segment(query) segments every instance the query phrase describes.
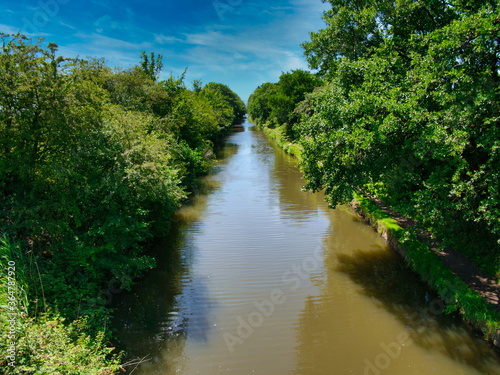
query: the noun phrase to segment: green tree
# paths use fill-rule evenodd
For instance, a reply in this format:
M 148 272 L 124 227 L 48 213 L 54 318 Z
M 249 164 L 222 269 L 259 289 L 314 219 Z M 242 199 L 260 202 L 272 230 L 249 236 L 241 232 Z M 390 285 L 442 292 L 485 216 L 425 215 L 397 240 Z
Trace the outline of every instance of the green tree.
M 203 84 L 201 80 L 194 80 L 193 83 L 193 88 L 194 92 L 198 93 L 202 90 L 203 86 Z
M 211 82 L 206 85 L 203 88 L 199 93 L 200 95 L 205 97 L 211 102 L 213 107 L 218 113 L 221 127 L 225 127 L 236 124 L 242 121 L 246 113 L 246 107 L 241 98 L 227 86 L 223 84 Z
M 309 189 L 318 190 L 325 187 L 332 205 L 350 201 L 354 191 L 369 191 L 385 199 L 401 212 L 416 219 L 425 227 L 430 229 L 447 244 L 453 245 L 480 262 L 487 256 L 488 270 L 492 273 L 499 272 L 500 204 L 497 191 L 498 161 L 498 97 L 499 41 L 498 16 L 495 6 L 458 2 L 444 3 L 435 1 L 407 2 L 394 3 L 332 2 L 332 11 L 326 14 L 328 29 L 320 30 L 305 47 L 311 66 L 321 68 L 329 83 L 310 96 L 312 115 L 304 117 L 297 129 L 304 149 L 304 169 Z M 354 19 L 367 15 L 374 29 L 361 27 L 362 21 L 342 23 L 339 13 L 341 8 L 355 12 Z M 347 46 L 336 37 L 352 26 L 358 28 L 361 34 Z M 363 43 L 371 34 L 376 35 L 376 43 Z M 317 42 L 320 38 L 332 41 L 328 45 Z
M 256 89 L 249 98 L 248 103 L 248 113 L 252 121 L 253 121 L 257 124 L 261 125 L 265 124 L 268 120 L 271 114 L 271 107 L 269 102 L 270 98 L 276 93 L 276 84 L 270 83 L 269 82 L 263 84 Z
M 315 75 L 309 72 L 298 69 L 281 75 L 278 83 L 274 84 L 270 83 L 266 83 L 258 87 L 249 98 L 248 108 L 249 114 L 253 121 L 260 125 L 269 122 L 275 125 L 284 125 L 287 136 L 295 138 L 293 127 L 296 123 L 298 118 L 294 112 L 295 108 L 305 99 L 306 95 L 322 84 L 322 81 Z
M 326 28 L 310 34 L 310 40 L 302 44 L 307 61 L 312 69 L 318 69 L 321 76 L 326 76 L 336 73 L 338 62 L 342 59 L 354 60 L 370 56 L 383 44 L 390 43 L 396 52 L 408 62 L 410 58 L 408 47 L 409 40 L 414 36 L 421 36 L 445 25 L 457 17 L 461 7 L 456 4 L 435 0 L 412 1 L 414 0 L 380 1 L 328 0 L 332 8 L 324 12 L 323 18 L 326 24 Z M 476 10 L 478 5 L 474 4 Z
M 244 103 L 239 96 L 235 93 L 226 85 L 213 82 L 206 84 L 200 92 L 200 94 L 212 100 L 219 105 L 222 105 L 221 102 L 226 102 L 232 110 L 232 124 L 236 124 L 242 121 L 246 113 L 246 107 Z
M 295 119 L 293 112 L 297 105 L 305 99 L 306 94 L 311 93 L 314 89 L 322 84 L 321 80 L 311 73 L 300 69 L 291 72 L 282 74 L 277 85 L 277 93 L 270 98 L 270 102 L 272 110 L 271 114 L 277 123 L 286 125 L 286 135 L 294 140 L 295 136 L 293 129 L 295 123 Z
M 142 61 L 141 60 L 140 66 L 142 70 L 151 80 L 155 81 L 157 80 L 163 66 L 162 59 L 162 55 L 158 54 L 155 58 L 155 53 L 151 52 L 149 59 L 145 51 L 142 51 L 141 57 Z
M 89 80 L 90 73 L 102 74 L 100 67 L 91 70 L 86 63 L 80 70 L 79 62 L 54 58 L 55 46 L 48 50 L 22 36 L 4 36 L 0 63 L 1 75 L 0 154 L 1 207 L 0 218 L 2 227 L 32 249 L 34 255 L 42 258 L 42 277 L 46 283 L 46 293 L 54 301 L 61 301 L 58 308 L 66 314 L 76 314 L 74 295 L 96 292 L 102 279 L 111 271 L 129 267 L 131 275 L 151 265 L 151 260 L 141 258 L 139 244 L 155 234 L 164 233 L 167 228 L 170 216 L 184 196 L 173 160 L 174 141 L 172 137 L 151 130 L 160 128 L 155 114 L 127 111 L 110 103 L 108 93 L 95 82 L 101 82 L 99 76 Z M 86 287 L 78 289 L 78 284 Z

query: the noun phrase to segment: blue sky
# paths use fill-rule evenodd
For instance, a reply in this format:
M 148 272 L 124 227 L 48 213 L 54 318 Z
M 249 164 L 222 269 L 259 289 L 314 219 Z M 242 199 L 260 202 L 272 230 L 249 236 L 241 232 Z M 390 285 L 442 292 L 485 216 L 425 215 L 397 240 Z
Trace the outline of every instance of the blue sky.
M 6 33 L 21 32 L 29 36 L 43 36 L 46 42 L 53 42 L 59 45 L 59 54 L 69 57 L 104 57 L 109 66 L 131 67 L 139 62 L 141 50 L 163 54 L 163 66 L 162 78 L 167 78 L 171 72 L 177 77 L 188 67 L 185 83 L 190 87 L 193 80 L 200 79 L 204 84 L 213 81 L 226 84 L 245 101 L 257 86 L 265 82 L 277 82 L 281 73 L 296 69 L 307 69 L 300 43 L 308 40 L 310 31 L 316 31 L 323 27 L 322 13 L 328 7 L 319 0 L 204 0 L 162 1 L 138 0 L 89 0 L 84 2 L 76 0 L 22 0 L 12 1 L 0 0 L 0 31 Z

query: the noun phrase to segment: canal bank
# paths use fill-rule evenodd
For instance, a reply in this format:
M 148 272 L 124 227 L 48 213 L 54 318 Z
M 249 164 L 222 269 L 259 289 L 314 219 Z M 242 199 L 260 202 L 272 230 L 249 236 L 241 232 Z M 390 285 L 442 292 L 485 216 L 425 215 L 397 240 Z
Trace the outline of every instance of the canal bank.
M 438 299 L 415 274 L 409 272 L 399 256 L 394 253 L 380 236 L 345 209 L 329 210 L 323 195 L 302 192 L 303 181 L 294 159 L 269 142 L 263 133 L 246 122 L 244 130 L 230 135 L 214 174 L 207 178 L 208 191 L 178 212 L 178 223 L 170 235 L 157 245 L 158 267 L 128 291 L 113 298 L 114 329 L 128 358 L 150 358 L 148 362 L 139 366 L 134 374 L 297 374 L 303 375 L 378 374 L 500 374 L 500 360 L 497 352 L 458 320 L 439 311 Z
M 406 262 L 413 271 L 417 272 L 426 283 L 436 292 L 444 302 L 443 309 L 448 313 L 458 311 L 464 321 L 483 335 L 484 339 L 500 348 L 500 305 L 499 297 L 500 287 L 494 279 L 486 275 L 461 254 L 451 248 L 441 249 L 438 242 L 429 232 L 416 229 L 415 221 L 403 217 L 375 197 L 360 192 L 356 194 L 349 208 L 363 221 L 375 229 Z M 300 160 L 302 148 L 291 141 L 278 130 L 265 126 L 261 128 L 267 136 L 283 149 Z

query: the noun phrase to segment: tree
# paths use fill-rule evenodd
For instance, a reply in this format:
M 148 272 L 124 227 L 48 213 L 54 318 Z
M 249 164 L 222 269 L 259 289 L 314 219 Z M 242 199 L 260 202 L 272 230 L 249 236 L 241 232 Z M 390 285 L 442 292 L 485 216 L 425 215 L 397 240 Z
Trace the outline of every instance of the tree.
M 489 273 L 500 273 L 500 202 L 498 192 L 498 151 L 500 130 L 498 123 L 498 97 L 500 42 L 498 23 L 499 16 L 495 6 L 474 3 L 429 1 L 385 3 L 332 1 L 332 12 L 327 13 L 328 28 L 317 33 L 305 47 L 311 65 L 319 67 L 328 79 L 328 84 L 310 96 L 312 115 L 304 117 L 297 128 L 304 151 L 303 168 L 311 191 L 325 188 L 332 206 L 352 200 L 352 192 L 368 191 L 386 200 L 402 213 L 412 217 L 444 241 L 476 259 L 487 256 Z M 350 48 L 336 37 L 352 27 L 356 28 Z M 355 12 L 348 23 L 340 15 L 342 9 Z M 372 34 L 377 36 L 377 44 L 366 43 Z M 361 22 L 363 15 L 369 15 L 366 24 Z M 331 44 L 318 43 L 329 39 Z
M 203 87 L 203 89 L 198 93 L 210 100 L 216 110 L 218 109 L 221 120 L 221 125 L 225 126 L 237 124 L 242 121 L 246 113 L 246 107 L 241 98 L 227 86 L 223 84 L 211 82 Z
M 298 104 L 305 99 L 306 95 L 322 84 L 322 81 L 315 75 L 309 72 L 298 69 L 281 75 L 278 84 L 267 83 L 258 87 L 250 97 L 248 105 L 250 117 L 259 124 L 263 124 L 270 121 L 277 125 L 285 125 L 286 129 L 286 133 L 289 137 L 294 138 L 293 127 L 298 117 L 292 114 Z
M 332 8 L 324 12 L 323 18 L 326 24 L 326 28 L 310 34 L 310 41 L 303 42 L 304 53 L 309 64 L 312 69 L 318 69 L 321 76 L 327 76 L 335 73 L 338 63 L 342 59 L 354 60 L 371 56 L 383 43 L 391 43 L 398 54 L 408 60 L 408 44 L 411 37 L 417 35 L 424 35 L 445 25 L 457 17 L 460 7 L 438 0 L 425 0 L 421 1 L 405 0 L 394 1 L 348 0 L 328 0 Z
M 294 117 L 293 112 L 297 105 L 305 99 L 306 94 L 311 93 L 314 89 L 322 84 L 321 80 L 315 75 L 307 71 L 299 69 L 281 75 L 277 87 L 277 94 L 271 98 L 272 113 L 278 124 L 286 124 L 286 134 L 293 139 L 295 138 L 293 127 L 295 124 L 296 117 Z
M 156 81 L 160 73 L 163 66 L 162 59 L 162 55 L 158 55 L 155 59 L 155 53 L 152 51 L 149 59 L 147 55 L 143 50 L 141 56 L 142 62 L 141 60 L 140 66 L 143 71 L 151 80 Z
M 201 80 L 194 80 L 193 83 L 193 88 L 194 92 L 198 93 L 202 90 L 203 86 L 203 84 Z
M 276 92 L 276 84 L 270 83 L 269 82 L 261 85 L 255 90 L 249 98 L 248 103 L 248 112 L 251 119 L 253 121 L 257 124 L 262 125 L 266 123 L 270 116 L 271 112 L 271 108 L 269 100 Z

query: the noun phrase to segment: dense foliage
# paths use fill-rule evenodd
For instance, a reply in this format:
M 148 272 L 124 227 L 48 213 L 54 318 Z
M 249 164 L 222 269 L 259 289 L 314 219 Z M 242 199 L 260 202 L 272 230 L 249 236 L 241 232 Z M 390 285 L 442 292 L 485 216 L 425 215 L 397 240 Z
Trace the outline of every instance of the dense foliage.
M 306 188 L 315 191 L 325 188 L 332 206 L 352 200 L 353 192 L 365 191 L 384 199 L 402 213 L 413 218 L 443 241 L 443 246 L 452 245 L 480 264 L 491 274 L 500 276 L 500 163 L 499 93 L 500 17 L 495 3 L 452 1 L 361 1 L 329 0 L 332 8 L 324 14 L 326 28 L 311 34 L 311 40 L 303 44 L 311 68 L 316 68 L 327 83 L 307 98 L 308 110 L 297 127 L 303 149 L 303 169 L 308 182 Z
M 69 320 L 87 314 L 90 327 L 105 326 L 105 308 L 95 298 L 106 283 L 115 278 L 120 281 L 116 288 L 128 287 L 133 277 L 154 264 L 154 259 L 144 255 L 142 250 L 146 241 L 167 231 L 172 213 L 198 184 L 198 177 L 208 172 L 213 146 L 232 124 L 244 117 L 245 108 L 239 97 L 226 86 L 210 82 L 198 92 L 188 90 L 183 83 L 183 77 L 158 81 L 162 57 L 142 53 L 142 64 L 127 70 L 111 69 L 100 60 L 67 59 L 56 56 L 57 46 L 51 43 L 45 48 L 23 36 L 2 34 L 2 49 L 0 53 L 0 221 L 1 231 L 17 242 L 20 249 L 36 263 L 36 269 L 31 266 L 26 272 L 37 275 L 38 282 L 30 283 L 27 295 L 31 302 L 33 315 L 51 309 Z M 60 327 L 59 318 L 54 318 L 54 327 Z
M 258 87 L 250 97 L 248 104 L 248 112 L 251 119 L 259 125 L 268 124 L 276 126 L 284 126 L 287 136 L 294 138 L 293 126 L 297 123 L 301 116 L 299 112 L 294 111 L 298 104 L 304 101 L 306 94 L 312 92 L 314 88 L 321 85 L 321 80 L 312 73 L 300 69 L 287 73 L 283 73 L 280 77 L 279 82 L 275 84 L 271 83 L 266 83 Z
M 232 91 L 229 87 L 223 84 L 211 82 L 203 87 L 199 92 L 200 96 L 207 98 L 210 102 L 215 110 L 219 112 L 219 117 L 222 119 L 227 119 L 228 123 L 235 125 L 241 123 L 246 113 L 246 106 L 239 96 Z

